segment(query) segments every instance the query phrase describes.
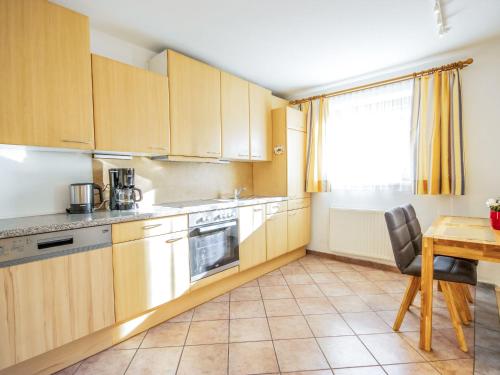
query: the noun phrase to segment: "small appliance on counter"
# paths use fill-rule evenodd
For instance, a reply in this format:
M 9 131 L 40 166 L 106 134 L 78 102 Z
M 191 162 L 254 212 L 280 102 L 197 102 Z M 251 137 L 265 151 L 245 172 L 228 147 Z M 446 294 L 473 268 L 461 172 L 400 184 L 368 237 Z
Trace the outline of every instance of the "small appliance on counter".
M 133 168 L 114 168 L 109 170 L 109 176 L 110 198 L 109 206 L 110 210 L 129 210 L 137 207 L 137 202 L 142 201 L 142 191 L 135 187 L 135 172 Z
M 65 209 L 67 212 L 72 214 L 91 213 L 97 208 L 100 208 L 103 204 L 103 192 L 102 188 L 98 185 L 93 183 L 77 183 L 69 185 L 70 199 L 70 208 Z M 94 191 L 97 190 L 99 195 L 100 201 L 96 208 L 94 201 Z

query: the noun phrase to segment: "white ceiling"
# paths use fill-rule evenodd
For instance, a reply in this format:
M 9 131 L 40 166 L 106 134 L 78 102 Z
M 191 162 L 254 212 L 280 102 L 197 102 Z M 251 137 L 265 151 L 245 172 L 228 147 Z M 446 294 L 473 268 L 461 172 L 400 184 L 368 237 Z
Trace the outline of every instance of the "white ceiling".
M 417 60 L 468 45 L 500 34 L 500 0 L 442 0 L 442 8 L 450 30 L 444 37 L 438 38 L 432 0 L 179 0 L 51 0 L 89 16 L 93 27 L 125 40 L 158 52 L 168 47 L 192 56 L 269 88 L 276 93 L 289 96 L 301 91 Z

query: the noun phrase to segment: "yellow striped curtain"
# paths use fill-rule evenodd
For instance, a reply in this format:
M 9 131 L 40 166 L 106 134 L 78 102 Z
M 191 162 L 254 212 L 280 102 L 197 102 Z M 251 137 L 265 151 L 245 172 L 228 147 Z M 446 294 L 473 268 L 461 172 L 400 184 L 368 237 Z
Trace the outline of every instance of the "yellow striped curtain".
M 322 98 L 311 101 L 301 104 L 301 108 L 306 114 L 307 140 L 306 163 L 306 192 L 324 192 L 331 191 L 331 185 L 328 180 L 326 164 L 328 161 L 325 155 L 326 147 L 326 121 L 328 113 L 328 104 L 327 99 Z
M 464 164 L 464 146 L 462 118 L 461 85 L 459 71 L 454 70 L 439 72 L 414 79 L 414 86 L 411 136 L 413 159 L 414 194 L 422 194 L 465 195 Z

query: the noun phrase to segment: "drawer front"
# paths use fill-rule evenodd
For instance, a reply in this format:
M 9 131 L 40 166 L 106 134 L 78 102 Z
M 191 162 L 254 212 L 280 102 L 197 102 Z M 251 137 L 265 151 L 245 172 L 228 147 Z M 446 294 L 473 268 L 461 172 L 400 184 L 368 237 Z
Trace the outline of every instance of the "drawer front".
M 266 214 L 268 214 L 268 215 L 287 211 L 287 208 L 288 206 L 286 201 L 281 201 L 283 202 L 275 202 L 266 204 Z
M 130 241 L 180 231 L 187 230 L 188 224 L 187 215 L 176 216 L 154 219 L 137 221 L 115 224 L 112 225 L 112 237 L 113 243 L 117 243 Z
M 289 200 L 288 203 L 288 210 L 294 210 L 307 207 L 310 207 L 310 203 L 311 199 L 309 198 L 300 198 L 302 199 L 297 199 Z

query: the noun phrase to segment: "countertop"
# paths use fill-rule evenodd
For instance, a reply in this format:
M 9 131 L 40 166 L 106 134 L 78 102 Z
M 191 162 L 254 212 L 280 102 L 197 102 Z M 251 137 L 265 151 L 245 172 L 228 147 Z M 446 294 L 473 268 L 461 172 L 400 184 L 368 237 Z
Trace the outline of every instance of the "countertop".
M 0 239 L 35 234 L 52 232 L 124 222 L 171 216 L 211 210 L 261 204 L 287 200 L 287 197 L 253 197 L 251 198 L 243 198 L 238 200 L 230 199 L 211 199 L 194 201 L 165 203 L 153 206 L 141 207 L 138 209 L 123 211 L 99 211 L 89 214 L 54 214 L 14 218 L 0 219 Z

